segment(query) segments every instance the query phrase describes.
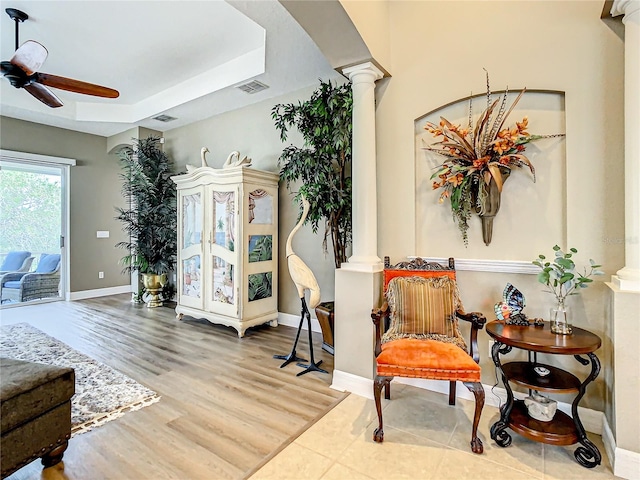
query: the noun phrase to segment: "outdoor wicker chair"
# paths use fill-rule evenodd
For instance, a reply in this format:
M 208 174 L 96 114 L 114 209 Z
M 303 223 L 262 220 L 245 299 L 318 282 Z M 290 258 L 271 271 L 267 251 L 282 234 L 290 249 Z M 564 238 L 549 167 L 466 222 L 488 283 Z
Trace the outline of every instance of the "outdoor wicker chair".
M 0 295 L 2 303 L 9 302 L 24 302 L 32 300 L 59 296 L 60 272 L 60 254 L 42 254 L 35 272 L 17 272 L 5 274 L 2 278 L 0 285 Z
M 0 276 L 12 272 L 28 272 L 30 268 L 34 258 L 29 251 L 12 251 L 6 254 L 0 267 Z

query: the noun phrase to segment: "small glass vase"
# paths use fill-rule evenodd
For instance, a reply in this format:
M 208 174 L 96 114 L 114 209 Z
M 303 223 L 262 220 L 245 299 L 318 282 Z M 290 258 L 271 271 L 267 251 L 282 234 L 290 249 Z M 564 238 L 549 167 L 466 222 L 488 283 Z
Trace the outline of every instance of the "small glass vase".
M 550 309 L 550 321 L 552 333 L 564 335 L 572 334 L 572 329 L 570 311 L 569 307 L 564 304 L 561 300 L 556 306 Z

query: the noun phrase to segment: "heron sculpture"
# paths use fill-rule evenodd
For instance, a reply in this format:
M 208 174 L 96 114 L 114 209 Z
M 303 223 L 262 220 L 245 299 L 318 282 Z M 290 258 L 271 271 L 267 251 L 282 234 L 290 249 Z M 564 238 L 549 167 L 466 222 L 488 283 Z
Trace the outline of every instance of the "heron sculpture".
M 310 205 L 307 199 L 302 195 L 303 211 L 300 219 L 288 236 L 286 244 L 286 254 L 289 272 L 298 292 L 302 305 L 301 316 L 297 332 L 296 338 L 291 351 L 288 355 L 274 355 L 274 358 L 285 360 L 280 367 L 280 369 L 294 361 L 298 361 L 305 362 L 306 360 L 297 356 L 296 349 L 300 335 L 304 319 L 306 318 L 309 338 L 310 360 L 309 364 L 296 363 L 297 365 L 306 369 L 296 375 L 299 376 L 312 371 L 318 371 L 324 373 L 329 373 L 319 367 L 323 360 L 316 363 L 314 359 L 310 313 L 305 297 L 307 290 L 310 290 L 309 307 L 314 308 L 319 304 L 321 295 L 319 286 L 315 277 L 312 271 L 298 255 L 293 251 L 292 244 L 293 237 L 302 226 L 308 214 Z

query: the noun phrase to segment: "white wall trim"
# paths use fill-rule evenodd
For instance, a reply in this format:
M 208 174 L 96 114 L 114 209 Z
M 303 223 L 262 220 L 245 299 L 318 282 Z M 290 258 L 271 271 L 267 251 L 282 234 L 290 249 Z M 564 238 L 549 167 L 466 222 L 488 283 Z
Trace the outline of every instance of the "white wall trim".
M 640 454 L 638 453 L 616 447 L 612 462 L 614 466 L 614 475 L 625 479 L 634 480 L 640 479 Z
M 498 273 L 537 274 L 540 272 L 539 267 L 535 266 L 531 262 L 523 261 L 493 260 L 481 259 L 471 259 L 455 258 L 455 264 L 456 270 L 465 271 L 476 271 Z M 428 261 L 438 262 L 446 264 L 449 258 L 431 257 L 421 257 Z M 412 259 L 416 258 L 416 256 L 410 256 L 406 258 Z
M 36 154 L 24 152 L 19 152 L 0 149 L 0 156 L 6 158 L 7 160 L 24 161 L 29 161 L 61 165 L 76 166 L 76 160 L 68 158 Z
M 611 429 L 608 423 L 606 416 L 604 416 L 603 421 L 603 426 L 602 439 L 606 454 L 612 465 L 613 469 L 615 465 L 615 459 L 616 443 L 615 438 Z
M 346 372 L 334 369 L 333 374 L 331 388 L 335 390 L 343 392 L 347 391 L 363 397 L 373 399 L 373 380 Z
M 615 438 L 605 416 L 603 422 L 603 429 L 602 438 L 607 456 L 612 464 L 614 476 L 630 480 L 636 480 L 640 479 L 640 453 L 622 449 L 617 447 Z
M 73 292 L 70 293 L 69 298 L 70 301 L 79 300 L 107 296 L 131 292 L 131 285 L 122 285 L 124 286 L 111 287 L 89 290 Z
M 340 371 L 335 369 L 331 388 L 341 391 L 347 391 L 371 399 L 373 398 L 373 380 Z M 604 414 L 600 411 L 579 407 L 579 413 L 582 424 L 586 431 L 597 434 L 602 436 Z M 413 386 L 448 395 L 449 385 L 447 381 L 404 378 L 397 377 L 394 382 Z M 501 404 L 506 402 L 507 395 L 505 389 L 483 384 L 485 392 L 485 404 L 499 408 Z M 458 385 L 456 391 L 456 397 L 468 400 L 474 400 L 472 393 L 462 385 Z M 558 401 L 558 409 L 570 415 L 571 409 L 571 404 Z M 514 391 L 514 396 L 519 399 L 525 398 L 526 394 Z
M 299 325 L 300 321 L 300 316 L 286 313 L 278 312 L 278 324 L 293 327 L 297 329 Z M 311 326 L 312 332 L 316 332 L 321 333 L 321 328 L 319 323 L 317 319 L 313 313 L 311 315 Z M 302 330 L 308 330 L 307 325 L 307 320 L 303 321 Z

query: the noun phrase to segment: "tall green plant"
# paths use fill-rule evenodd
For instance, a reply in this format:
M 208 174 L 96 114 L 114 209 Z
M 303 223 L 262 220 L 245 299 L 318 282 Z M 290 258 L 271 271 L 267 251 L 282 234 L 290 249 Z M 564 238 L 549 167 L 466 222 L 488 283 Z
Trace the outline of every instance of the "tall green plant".
M 291 185 L 300 182 L 300 187 L 295 196 L 296 201 L 300 201 L 300 195 L 304 195 L 310 202 L 310 209 L 305 224 L 311 223 L 313 232 L 317 232 L 320 221 L 325 221 L 324 247 L 327 252 L 327 240 L 330 233 L 336 269 L 347 260 L 346 251 L 351 242 L 352 226 L 352 185 L 350 173 L 352 154 L 352 114 L 353 104 L 351 88 L 349 84 L 338 86 L 331 83 L 321 81 L 320 86 L 312 95 L 309 100 L 295 104 L 277 104 L 272 109 L 272 118 L 283 142 L 287 141 L 289 131 L 293 126 L 303 135 L 304 143 L 302 148 L 291 145 L 285 148 L 278 160 L 280 167 L 280 178 L 290 190 Z
M 119 242 L 116 247 L 125 249 L 129 253 L 120 260 L 124 266 L 123 273 L 137 271 L 141 273 L 162 274 L 170 272 L 174 268 L 177 251 L 177 225 L 176 186 L 170 177 L 173 173 L 173 161 L 159 148 L 159 138 L 151 136 L 145 139 L 135 139 L 132 147 L 126 147 L 120 151 L 119 156 L 122 169 L 120 176 L 123 182 L 122 193 L 129 204 L 129 208 L 115 208 L 118 214 L 116 218 L 123 223 L 123 229 L 130 237 L 129 241 Z

